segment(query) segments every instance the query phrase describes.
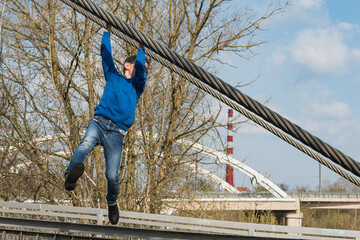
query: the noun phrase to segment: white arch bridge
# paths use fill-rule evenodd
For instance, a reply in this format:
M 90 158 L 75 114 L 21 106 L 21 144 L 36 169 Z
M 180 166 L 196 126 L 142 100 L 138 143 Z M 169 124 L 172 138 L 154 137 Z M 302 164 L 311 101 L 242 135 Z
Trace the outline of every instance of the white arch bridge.
M 268 191 L 276 198 L 287 198 L 288 196 L 286 192 L 285 192 L 275 184 L 267 178 L 261 174 L 245 164 L 239 161 L 234 158 L 227 155 L 222 152 L 214 150 L 210 148 L 199 143 L 195 143 L 188 140 L 182 139 L 177 141 L 178 144 L 187 146 L 194 150 L 198 151 L 216 158 L 219 161 L 224 164 L 228 164 L 232 166 L 240 171 L 250 178 L 253 185 L 258 184 Z M 213 181 L 218 184 L 223 188 L 232 193 L 240 193 L 237 189 L 229 184 L 221 178 L 207 170 L 197 166 L 194 164 L 189 164 L 189 166 L 192 170 L 197 172 L 207 177 Z
M 191 148 L 191 149 L 213 157 L 217 159 L 220 163 L 224 164 L 228 164 L 232 166 L 237 169 L 250 178 L 252 185 L 257 184 L 261 186 L 270 193 L 276 198 L 288 198 L 287 192 L 285 192 L 275 184 L 267 178 L 255 170 L 243 163 L 239 161 L 234 158 L 227 155 L 222 152 L 212 149 L 199 143 L 197 143 L 184 139 L 179 139 L 176 143 L 183 146 Z M 225 181 L 220 177 L 213 173 L 192 163 L 186 165 L 194 172 L 196 172 L 208 178 L 221 187 L 231 193 L 240 193 L 236 188 Z M 35 139 L 34 142 L 38 144 L 52 140 L 56 137 L 67 137 L 63 134 L 59 136 L 52 135 L 47 135 L 47 136 Z M 65 151 L 59 151 L 55 153 L 58 155 L 65 155 Z M 18 147 L 12 145 L 9 150 L 14 150 Z M 0 147 L 0 151 L 3 151 L 3 147 Z

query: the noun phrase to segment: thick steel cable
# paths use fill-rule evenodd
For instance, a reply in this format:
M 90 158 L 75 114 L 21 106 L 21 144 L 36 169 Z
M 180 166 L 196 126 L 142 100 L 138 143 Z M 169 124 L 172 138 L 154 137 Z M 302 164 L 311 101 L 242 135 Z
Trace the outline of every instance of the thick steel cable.
M 355 178 L 348 174 L 313 152 L 266 123 L 228 99 L 216 92 L 188 74 L 183 70 L 175 67 L 164 59 L 153 53 L 154 51 L 150 46 L 155 46 L 160 45 L 160 49 L 164 51 L 157 51 L 159 55 L 168 51 L 174 56 L 178 55 L 167 48 L 147 38 L 144 34 L 129 26 L 116 17 L 102 9 L 87 1 L 73 0 L 61 0 L 65 3 L 91 19 L 101 26 L 105 27 L 107 22 L 114 26 L 113 31 L 117 36 L 134 46 L 138 46 L 138 42 L 142 43 L 153 51 L 147 51 L 147 55 L 148 55 L 188 80 L 205 91 L 222 101 L 253 121 L 297 148 L 329 168 L 360 187 L 360 182 Z M 258 104 L 250 104 L 259 109 L 257 112 L 272 112 L 271 110 L 251 99 L 236 89 L 198 67 L 184 58 L 180 57 L 182 62 L 189 62 L 188 65 L 195 69 L 197 68 L 204 72 L 201 76 L 209 76 L 220 81 L 216 86 L 224 85 L 226 89 L 235 90 L 235 95 L 245 96 Z M 124 25 L 129 29 L 130 33 L 126 30 L 124 34 L 128 33 L 129 37 L 123 34 L 124 31 L 116 29 L 118 25 L 122 26 Z M 349 169 L 345 167 L 348 164 L 339 164 L 343 161 L 341 159 L 337 161 L 332 160 L 357 175 L 356 171 L 352 171 L 352 168 Z M 303 136 L 313 136 L 305 131 L 305 134 L 302 129 L 294 130 Z M 355 165 L 355 169 L 360 164 L 350 158 L 350 162 L 352 161 L 356 163 L 349 165 L 351 166 Z M 281 120 L 282 118 L 279 114 L 274 113 L 275 118 Z M 285 118 L 285 125 L 290 126 L 295 125 L 291 123 L 287 123 Z M 279 128 L 286 132 L 287 132 L 280 127 Z M 331 150 L 334 152 L 339 151 L 335 149 L 337 151 Z M 231 96 L 226 95 L 232 99 Z M 172 62 L 175 64 L 178 62 Z M 192 75 L 195 75 L 191 72 Z

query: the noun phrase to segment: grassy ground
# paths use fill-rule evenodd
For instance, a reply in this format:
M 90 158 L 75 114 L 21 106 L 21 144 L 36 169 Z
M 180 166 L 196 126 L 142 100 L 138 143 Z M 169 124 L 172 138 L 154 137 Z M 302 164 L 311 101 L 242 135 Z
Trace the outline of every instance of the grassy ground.
M 303 209 L 303 226 L 306 227 L 326 228 L 335 229 L 359 230 L 360 230 L 360 211 L 356 210 L 323 210 Z

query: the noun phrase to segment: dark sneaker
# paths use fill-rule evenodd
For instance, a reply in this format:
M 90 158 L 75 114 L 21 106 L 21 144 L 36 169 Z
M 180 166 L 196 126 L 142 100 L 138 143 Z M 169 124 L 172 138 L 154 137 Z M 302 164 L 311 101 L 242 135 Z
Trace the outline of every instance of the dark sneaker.
M 74 190 L 76 186 L 76 182 L 82 175 L 84 171 L 84 164 L 82 163 L 76 163 L 66 175 L 65 178 L 65 189 L 69 191 L 70 191 Z
M 114 225 L 118 223 L 119 219 L 119 212 L 117 204 L 110 206 L 108 204 L 108 216 L 110 223 Z

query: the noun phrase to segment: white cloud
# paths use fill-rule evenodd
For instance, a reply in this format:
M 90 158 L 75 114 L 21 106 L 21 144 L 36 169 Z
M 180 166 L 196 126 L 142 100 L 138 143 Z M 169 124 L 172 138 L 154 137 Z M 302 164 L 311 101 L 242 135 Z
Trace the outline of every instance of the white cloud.
M 325 0 L 294 0 L 289 2 L 289 6 L 286 7 L 284 13 L 273 17 L 271 20 L 271 24 L 274 24 L 275 26 L 288 27 L 293 27 L 299 24 L 312 24 L 309 26 L 323 26 L 329 23 L 329 15 L 327 10 L 325 7 Z
M 279 67 L 282 65 L 282 64 L 287 58 L 285 54 L 282 50 L 276 50 L 272 55 L 270 58 L 270 61 L 274 66 Z
M 318 120 L 311 119 L 307 118 L 302 118 L 300 126 L 314 135 L 327 142 L 331 144 L 339 145 L 346 145 L 353 144 L 355 139 L 356 139 L 360 132 L 359 121 L 354 119 Z
M 360 49 L 354 49 L 352 53 L 354 59 L 356 60 L 360 60 Z
M 269 132 L 262 127 L 252 122 L 250 123 L 245 123 L 240 126 L 237 132 L 239 133 L 246 134 L 269 134 Z
M 337 24 L 337 28 L 340 30 L 346 31 L 350 33 L 352 33 L 358 31 L 359 28 L 360 27 L 355 24 L 353 24 L 345 22 L 341 22 Z
M 331 103 L 327 103 L 321 104 L 314 102 L 311 108 L 312 112 L 314 115 L 326 118 L 339 119 L 343 119 L 347 118 L 351 115 L 351 111 L 348 105 L 344 102 L 332 101 Z
M 354 80 L 360 81 L 360 71 L 359 67 L 360 61 L 360 49 L 356 48 L 355 48 L 353 49 L 352 49 L 350 58 L 349 59 L 349 69 L 351 70 Z
M 319 96 L 324 99 L 325 99 L 331 96 L 332 94 L 332 92 L 328 90 L 328 88 L 326 87 L 322 89 L 319 91 Z
M 347 46 L 343 42 L 341 30 L 335 27 L 336 28 L 318 29 L 306 29 L 298 32 L 296 39 L 291 47 L 292 55 L 295 61 L 305 66 L 315 73 L 332 73 L 342 71 L 346 69 L 346 62 L 349 56 L 349 51 Z
M 299 0 L 294 2 L 296 5 L 296 3 L 300 6 L 304 8 L 318 8 L 322 6 L 325 2 L 324 0 Z

